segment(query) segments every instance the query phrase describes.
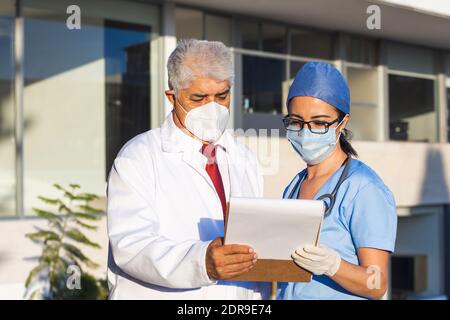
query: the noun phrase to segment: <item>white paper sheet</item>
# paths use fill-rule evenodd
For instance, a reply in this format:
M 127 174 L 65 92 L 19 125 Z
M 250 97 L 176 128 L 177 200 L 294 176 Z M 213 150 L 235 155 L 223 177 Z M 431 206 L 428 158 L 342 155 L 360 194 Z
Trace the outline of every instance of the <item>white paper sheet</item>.
M 251 198 L 237 198 L 231 197 L 230 203 L 225 241 L 228 244 L 236 243 L 241 244 L 249 244 L 257 253 L 259 259 L 291 260 L 291 253 L 298 247 L 303 244 L 315 244 L 324 214 L 324 206 L 323 201 L 313 200 L 283 199 Z

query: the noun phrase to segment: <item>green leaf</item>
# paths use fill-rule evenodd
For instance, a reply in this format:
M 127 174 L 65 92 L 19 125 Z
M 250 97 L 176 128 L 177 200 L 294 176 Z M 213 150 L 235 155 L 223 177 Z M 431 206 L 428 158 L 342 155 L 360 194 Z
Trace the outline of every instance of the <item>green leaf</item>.
M 87 266 L 91 268 L 95 268 L 99 267 L 99 265 L 91 260 L 83 254 L 81 250 L 75 246 L 67 243 L 63 243 L 62 246 L 68 253 L 70 255 L 78 259 L 82 262 Z
M 74 189 L 79 189 L 80 187 L 80 185 L 78 184 L 70 184 L 69 186 Z
M 55 205 L 60 203 L 60 200 L 58 199 L 53 199 L 42 196 L 38 196 L 38 200 L 39 199 L 44 202 L 46 203 Z
M 61 191 L 67 191 L 62 187 L 59 185 L 61 184 L 53 184 L 53 186 L 57 189 Z
M 63 192 L 65 197 L 67 197 L 72 200 L 74 196 L 71 192 L 64 188 L 59 184 L 54 184 L 53 186 L 57 189 Z
M 72 193 L 68 191 L 65 191 L 64 194 L 64 196 L 70 199 L 70 200 L 74 200 L 75 199 L 75 195 Z
M 47 265 L 42 263 L 33 268 L 30 272 L 25 282 L 25 286 L 27 289 L 33 279 L 43 270 L 49 266 Z
M 54 228 L 61 233 L 65 230 L 62 229 L 64 229 L 63 224 L 58 220 L 52 220 L 50 221 L 49 222 L 49 226 L 52 228 Z
M 101 248 L 99 244 L 92 242 L 82 233 L 79 230 L 75 229 L 71 229 L 66 232 L 66 236 L 72 239 L 73 240 L 95 248 Z
M 86 205 L 79 205 L 78 207 L 86 212 L 91 213 L 104 213 L 103 210 L 91 207 L 92 206 Z
M 62 202 L 61 203 L 61 204 L 58 209 L 59 212 L 61 212 L 65 211 L 67 213 L 71 213 L 72 211 L 72 209 L 70 208 Z
M 32 208 L 32 209 L 39 217 L 44 218 L 49 220 L 58 219 L 56 220 L 61 220 L 61 217 L 51 212 L 44 210 L 36 208 Z
M 60 239 L 59 235 L 52 231 L 42 230 L 40 230 L 40 231 L 32 233 L 27 233 L 25 236 L 33 240 L 42 240 L 45 242 L 49 241 L 50 240 L 56 240 L 56 241 L 60 240 Z
M 101 216 L 98 214 L 89 213 L 79 212 L 71 212 L 70 214 L 76 217 L 83 219 L 91 220 L 92 221 L 96 221 L 101 219 Z
M 97 195 L 88 193 L 82 193 L 77 195 L 73 198 L 76 200 L 83 201 L 91 201 L 95 200 L 99 198 Z
M 87 229 L 92 230 L 97 230 L 98 228 L 98 226 L 94 226 L 94 225 L 87 224 L 83 222 L 78 219 L 73 220 L 80 226 Z
M 34 290 L 29 296 L 29 300 L 34 300 L 36 298 L 42 299 L 44 298 L 42 293 L 41 290 L 37 289 L 39 290 Z

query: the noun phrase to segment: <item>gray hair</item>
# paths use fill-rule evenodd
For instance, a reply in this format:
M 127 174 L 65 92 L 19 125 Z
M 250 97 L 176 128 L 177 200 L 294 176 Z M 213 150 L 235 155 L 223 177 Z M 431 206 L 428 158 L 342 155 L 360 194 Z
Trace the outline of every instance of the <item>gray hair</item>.
M 178 42 L 177 46 L 169 57 L 167 64 L 169 88 L 176 92 L 189 86 L 192 81 L 199 77 L 205 77 L 214 79 L 220 81 L 227 81 L 232 85 L 234 76 L 234 72 L 232 62 L 232 55 L 230 50 L 222 42 L 191 39 L 183 39 Z

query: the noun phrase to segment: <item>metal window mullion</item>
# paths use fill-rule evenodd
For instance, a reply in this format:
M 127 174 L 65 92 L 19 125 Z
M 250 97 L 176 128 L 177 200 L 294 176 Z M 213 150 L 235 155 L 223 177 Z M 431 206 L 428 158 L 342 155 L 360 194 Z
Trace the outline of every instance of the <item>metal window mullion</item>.
M 20 0 L 16 0 L 14 36 L 14 69 L 15 73 L 14 98 L 15 122 L 14 138 L 15 142 L 15 162 L 16 184 L 16 195 L 15 199 L 16 205 L 16 214 L 20 217 L 24 217 L 24 172 L 23 149 L 23 142 L 24 138 L 23 133 L 23 123 L 24 116 L 23 99 L 24 75 L 23 71 L 24 59 L 24 22 L 22 14 L 22 5 Z

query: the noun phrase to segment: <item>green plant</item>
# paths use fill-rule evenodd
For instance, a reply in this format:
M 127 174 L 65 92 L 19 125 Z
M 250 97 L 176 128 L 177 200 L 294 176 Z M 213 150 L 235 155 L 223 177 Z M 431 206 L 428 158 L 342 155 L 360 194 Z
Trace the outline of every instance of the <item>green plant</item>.
M 99 198 L 96 194 L 79 192 L 80 186 L 76 184 L 70 184 L 68 189 L 57 184 L 52 185 L 63 194 L 56 199 L 39 196 L 40 200 L 53 210 L 45 210 L 36 208 L 32 209 L 38 216 L 47 220 L 48 229 L 39 229 L 35 232 L 26 234 L 31 240 L 41 243 L 43 247 L 38 261 L 38 265 L 31 270 L 25 284 L 30 299 L 36 298 L 51 299 L 105 299 L 107 295 L 106 281 L 97 279 L 83 270 L 84 268 L 91 269 L 97 268 L 98 264 L 89 259 L 76 244 L 80 244 L 100 249 L 100 245 L 91 241 L 80 229 L 96 230 L 97 226 L 91 224 L 102 217 L 103 211 L 91 206 L 90 202 Z M 78 287 L 69 286 L 68 282 L 72 280 L 68 268 L 74 266 L 79 270 Z M 42 285 L 38 288 L 33 288 L 37 282 Z

